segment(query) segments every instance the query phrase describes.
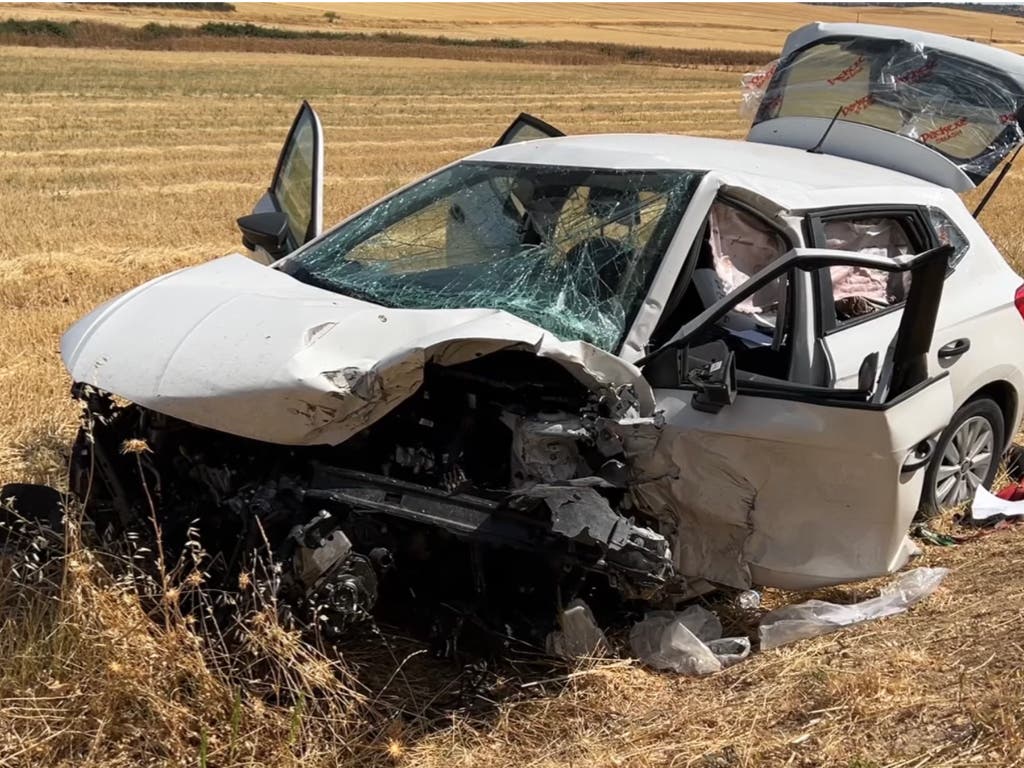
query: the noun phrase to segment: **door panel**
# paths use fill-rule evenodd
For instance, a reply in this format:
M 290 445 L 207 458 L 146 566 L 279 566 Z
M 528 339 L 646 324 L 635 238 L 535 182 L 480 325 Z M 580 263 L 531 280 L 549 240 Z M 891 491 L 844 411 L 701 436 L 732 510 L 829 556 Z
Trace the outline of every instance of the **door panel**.
M 878 576 L 900 566 L 912 550 L 906 532 L 920 501 L 925 466 L 935 438 L 952 415 L 953 398 L 948 375 L 928 378 L 928 354 L 950 248 L 944 247 L 896 260 L 857 253 L 796 249 L 771 264 L 679 331 L 676 343 L 692 350 L 722 333 L 717 321 L 736 304 L 784 271 L 809 271 L 844 264 L 912 273 L 910 292 L 877 381 L 860 388 L 855 381 L 845 391 L 739 374 L 735 401 L 714 413 L 694 407 L 694 391 L 702 378 L 686 375 L 667 387 L 660 378 L 667 369 L 654 359 L 644 373 L 655 384 L 657 403 L 667 419 L 657 454 L 637 492 L 651 509 L 676 525 L 675 551 L 680 572 L 737 587 L 753 583 L 801 589 Z M 794 329 L 814 327 L 813 308 L 798 303 L 790 316 Z M 717 342 L 723 362 L 740 359 L 727 338 Z M 669 345 L 654 355 L 677 352 Z
M 802 589 L 881 575 L 901 566 L 911 550 L 906 536 L 921 497 L 924 469 L 903 472 L 906 462 L 921 459 L 916 448 L 924 440 L 942 430 L 953 408 L 948 376 L 933 379 L 901 399 L 882 407 L 852 407 L 739 394 L 735 402 L 714 415 L 691 407 L 689 392 L 656 389 L 657 406 L 665 411 L 666 425 L 660 451 L 679 471 L 641 485 L 640 493 L 654 509 L 669 509 L 678 522 L 674 550 L 680 571 L 737 587 L 755 584 Z
M 834 386 L 838 388 L 855 386 L 860 364 L 867 355 L 873 352 L 884 353 L 886 347 L 894 337 L 899 326 L 903 311 L 901 307 L 887 312 L 877 313 L 866 318 L 862 321 L 841 327 L 821 339 L 821 343 L 829 358 L 834 377 Z

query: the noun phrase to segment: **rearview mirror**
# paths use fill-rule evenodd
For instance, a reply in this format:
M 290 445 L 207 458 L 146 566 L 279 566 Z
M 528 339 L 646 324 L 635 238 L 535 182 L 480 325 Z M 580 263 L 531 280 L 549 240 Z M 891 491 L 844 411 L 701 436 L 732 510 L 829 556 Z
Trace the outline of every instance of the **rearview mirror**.
M 287 216 L 281 212 L 272 211 L 263 213 L 254 213 L 237 219 L 237 223 L 242 235 L 243 245 L 250 250 L 260 247 L 273 259 L 279 259 L 291 251 L 288 245 L 289 230 Z

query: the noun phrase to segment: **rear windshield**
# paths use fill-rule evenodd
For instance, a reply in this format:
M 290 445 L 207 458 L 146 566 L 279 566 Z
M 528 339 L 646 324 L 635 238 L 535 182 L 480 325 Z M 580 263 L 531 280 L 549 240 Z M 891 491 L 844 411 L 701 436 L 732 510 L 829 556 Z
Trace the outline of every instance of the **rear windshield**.
M 491 308 L 508 311 L 553 333 L 562 340 L 583 340 L 609 351 L 616 351 L 639 307 L 702 174 L 688 171 L 632 171 L 461 162 L 383 201 L 282 262 L 279 268 L 300 280 L 386 306 L 417 309 Z
M 781 117 L 817 117 L 862 123 L 917 140 L 948 157 L 976 182 L 986 177 L 998 163 L 1024 136 L 1019 123 L 1023 100 L 1018 86 L 1005 74 L 985 64 L 939 50 L 900 40 L 855 37 L 827 39 L 799 50 L 780 63 L 764 95 L 754 123 Z

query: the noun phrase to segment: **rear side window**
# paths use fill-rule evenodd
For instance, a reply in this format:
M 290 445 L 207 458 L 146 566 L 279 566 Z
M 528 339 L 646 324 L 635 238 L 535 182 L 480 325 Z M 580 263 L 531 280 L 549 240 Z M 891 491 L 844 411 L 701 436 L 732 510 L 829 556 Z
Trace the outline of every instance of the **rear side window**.
M 928 207 L 929 219 L 939 244 L 944 245 L 948 244 L 954 246 L 954 252 L 950 257 L 949 264 L 950 268 L 955 267 L 966 253 L 969 248 L 969 243 L 965 235 L 945 212 L 935 207 Z
M 814 219 L 812 225 L 816 247 L 894 258 L 923 251 L 930 246 L 931 236 L 923 228 L 921 220 L 915 212 L 860 212 L 824 216 Z M 846 265 L 819 271 L 819 284 L 822 296 L 823 326 L 827 330 L 900 305 L 906 300 L 910 285 L 910 272 L 896 273 L 856 266 Z

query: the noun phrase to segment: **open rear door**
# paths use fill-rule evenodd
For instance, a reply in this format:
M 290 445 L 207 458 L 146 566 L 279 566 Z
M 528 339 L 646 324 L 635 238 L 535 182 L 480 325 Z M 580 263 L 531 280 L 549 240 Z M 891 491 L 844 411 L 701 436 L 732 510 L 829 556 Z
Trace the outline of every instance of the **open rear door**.
M 780 60 L 767 83 L 747 140 L 807 149 L 882 166 L 960 191 L 969 190 L 986 178 L 1004 157 L 1024 140 L 1024 56 L 957 38 L 877 25 L 814 23 L 794 31 L 787 40 Z
M 238 223 L 243 235 L 243 244 L 267 262 L 278 259 L 318 236 L 322 230 L 323 152 L 323 133 L 319 117 L 309 104 L 303 101 L 282 148 L 270 187 L 256 205 L 251 215 L 240 218 Z
M 832 251 L 795 250 L 777 260 L 684 327 L 676 340 L 645 360 L 644 375 L 653 386 L 667 425 L 657 451 L 665 465 L 654 464 L 649 482 L 639 484 L 637 492 L 650 510 L 664 510 L 678 520 L 674 547 L 680 572 L 737 587 L 754 584 L 803 589 L 877 576 L 901 567 L 913 549 L 906 534 L 920 502 L 924 474 L 938 435 L 953 414 L 953 399 L 947 373 L 931 374 L 928 357 L 949 251 L 945 247 L 899 260 Z M 794 383 L 762 372 L 786 368 L 771 361 L 793 355 L 813 326 L 812 305 L 804 299 L 810 270 L 847 263 L 911 272 L 911 287 L 901 325 L 882 362 L 875 354 L 864 361 L 862 380 L 855 390 Z M 774 332 L 762 339 L 748 331 L 732 331 L 720 322 L 744 300 L 769 287 L 788 300 L 779 303 Z
M 564 136 L 563 132 L 540 119 L 526 113 L 520 113 L 504 132 L 494 146 L 498 146 L 540 139 Z

